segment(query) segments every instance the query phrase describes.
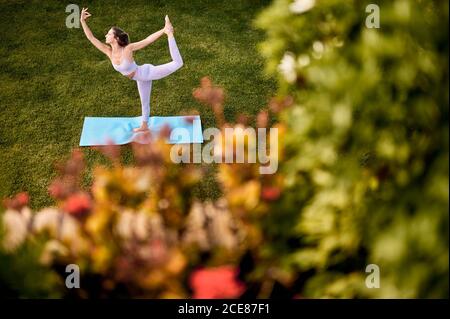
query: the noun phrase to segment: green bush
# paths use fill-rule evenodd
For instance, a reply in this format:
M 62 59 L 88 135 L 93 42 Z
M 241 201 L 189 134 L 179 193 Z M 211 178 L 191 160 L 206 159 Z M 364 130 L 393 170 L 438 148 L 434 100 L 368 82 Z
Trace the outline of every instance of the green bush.
M 272 205 L 267 230 L 273 237 L 266 258 L 297 276 L 296 285 L 303 297 L 448 297 L 448 101 L 448 1 L 377 1 L 380 11 L 380 28 L 366 28 L 366 7 L 371 1 L 316 1 L 314 6 L 302 13 L 294 12 L 293 1 L 277 0 L 257 18 L 256 24 L 266 32 L 267 38 L 259 47 L 267 60 L 267 72 L 279 76 L 279 97 L 292 96 L 294 105 L 279 112 L 279 122 L 287 128 L 282 141 L 285 155 L 280 170 L 284 176 L 283 197 Z M 380 289 L 367 289 L 365 283 L 367 264 L 377 264 L 380 270 Z M 272 109 L 278 112 L 282 103 L 277 102 Z M 297 5 L 315 2 L 297 0 Z

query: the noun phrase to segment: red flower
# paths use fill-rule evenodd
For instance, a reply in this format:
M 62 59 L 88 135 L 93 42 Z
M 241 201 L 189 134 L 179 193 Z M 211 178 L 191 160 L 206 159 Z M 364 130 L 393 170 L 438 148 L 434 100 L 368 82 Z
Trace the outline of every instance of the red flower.
M 29 196 L 27 192 L 23 192 L 16 194 L 13 198 L 9 199 L 7 198 L 3 199 L 3 203 L 4 207 L 20 211 L 23 207 L 27 206 L 29 202 Z
M 169 138 L 171 133 L 172 129 L 169 124 L 164 124 L 166 125 L 163 125 L 159 133 L 160 138 Z
M 223 266 L 215 268 L 200 269 L 193 272 L 190 277 L 190 285 L 194 292 L 193 298 L 203 299 L 220 298 L 237 298 L 242 294 L 245 289 L 245 285 L 237 279 L 238 271 L 234 266 Z
M 281 193 L 281 191 L 279 187 L 265 187 L 262 189 L 261 196 L 262 198 L 267 201 L 272 201 L 276 200 L 280 197 Z
M 191 124 L 193 123 L 196 117 L 192 115 L 187 115 L 189 116 L 186 116 L 184 120 L 188 123 Z
M 48 188 L 49 195 L 56 199 L 60 199 L 65 197 L 64 196 L 66 195 L 66 187 L 65 187 L 63 182 L 57 179 L 52 182 Z
M 64 205 L 63 209 L 67 212 L 74 215 L 80 215 L 84 213 L 85 213 L 91 209 L 91 200 L 88 194 L 83 192 L 79 192 L 69 196 Z
M 16 195 L 16 199 L 19 205 L 23 206 L 22 207 L 27 205 L 29 202 L 29 196 L 27 192 L 22 192 Z
M 94 149 L 100 152 L 110 160 L 113 162 L 119 161 L 121 156 L 120 151 L 121 151 L 120 146 L 116 145 L 114 141 L 110 138 L 108 137 L 106 140 L 106 145 L 98 146 L 94 146 Z

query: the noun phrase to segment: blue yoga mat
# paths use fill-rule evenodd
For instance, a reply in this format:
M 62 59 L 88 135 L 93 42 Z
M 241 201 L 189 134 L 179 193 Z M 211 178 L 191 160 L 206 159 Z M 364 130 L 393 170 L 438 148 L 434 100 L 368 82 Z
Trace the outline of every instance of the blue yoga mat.
M 144 132 L 133 132 L 133 128 L 140 127 L 142 116 L 136 117 L 85 117 L 80 140 L 80 146 L 110 145 L 112 144 L 121 145 L 133 142 L 144 144 L 149 142 L 148 137 L 149 135 Z M 203 143 L 203 137 L 200 116 L 196 115 L 190 116 L 150 116 L 148 126 L 153 137 L 158 136 L 160 131 L 164 126 L 168 125 L 171 130 L 170 136 L 166 141 L 171 144 L 186 143 Z

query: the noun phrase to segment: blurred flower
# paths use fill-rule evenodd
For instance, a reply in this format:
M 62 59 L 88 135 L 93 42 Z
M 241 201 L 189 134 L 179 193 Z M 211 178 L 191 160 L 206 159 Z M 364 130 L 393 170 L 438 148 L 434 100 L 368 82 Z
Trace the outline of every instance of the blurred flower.
M 66 195 L 65 186 L 63 182 L 61 180 L 57 179 L 53 181 L 48 188 L 49 195 L 56 199 L 63 199 Z
M 194 116 L 189 116 L 189 115 L 185 117 L 184 120 L 186 123 L 192 124 L 196 117 Z
M 170 252 L 168 249 L 167 245 L 163 240 L 159 239 L 154 239 L 149 242 L 146 242 L 145 245 L 141 245 L 138 247 L 137 254 L 140 258 L 147 261 L 149 265 L 156 266 L 164 265 L 167 261 L 170 256 Z
M 138 132 L 135 133 L 133 137 L 132 141 L 139 144 L 151 144 L 153 140 L 154 142 L 155 136 L 151 130 L 149 128 L 149 130 Z
M 278 67 L 279 72 L 284 76 L 285 80 L 289 83 L 293 83 L 297 78 L 296 69 L 295 71 L 296 64 L 295 57 L 293 53 L 291 52 L 286 52 L 283 57 Z
M 108 138 L 106 142 L 107 145 L 101 146 L 94 146 L 94 149 L 99 151 L 108 158 L 114 163 L 117 164 L 120 159 L 120 152 L 121 150 L 120 145 L 116 145 L 114 141 L 112 139 Z
M 73 193 L 77 191 L 78 187 L 77 177 L 72 175 L 62 175 L 62 176 L 55 178 L 48 187 L 48 191 L 50 195 L 55 199 L 60 200 L 64 200 L 68 196 Z
M 281 191 L 282 190 L 278 187 L 263 187 L 261 194 L 261 196 L 264 200 L 268 201 L 272 201 L 276 200 L 280 197 Z
M 229 250 L 237 248 L 238 242 L 238 238 L 235 227 L 234 221 L 229 211 L 226 206 L 224 207 L 216 206 L 214 203 L 208 202 L 205 205 L 206 215 L 210 218 L 210 222 L 208 223 L 209 229 L 210 237 L 215 247 L 223 247 Z M 224 202 L 224 199 L 222 199 L 218 202 Z
M 193 298 L 201 299 L 222 298 L 236 298 L 240 296 L 245 289 L 245 285 L 237 279 L 238 271 L 234 266 L 222 266 L 214 268 L 200 269 L 193 272 L 190 277 L 190 285 L 194 292 Z
M 238 114 L 237 117 L 236 122 L 241 125 L 246 126 L 248 125 L 249 120 L 249 116 L 246 114 Z
M 257 206 L 259 202 L 259 198 L 261 189 L 260 182 L 256 180 L 250 180 L 250 181 L 243 183 L 238 187 L 229 192 L 228 197 L 229 202 L 230 206 L 237 207 L 241 207 L 247 210 L 253 210 Z
M 22 192 L 18 194 L 17 193 L 16 198 L 20 206 L 22 206 L 22 207 L 27 205 L 29 201 L 29 196 L 27 192 Z
M 163 139 L 167 139 L 170 137 L 172 130 L 172 129 L 169 124 L 164 124 L 160 130 L 159 135 L 160 138 Z M 196 117 L 189 117 L 185 119 L 190 123 L 192 123 L 195 118 Z
M 164 210 L 168 208 L 169 208 L 170 204 L 170 203 L 167 199 L 163 198 L 159 200 L 158 204 L 158 208 L 162 210 Z
M 45 232 L 49 236 L 58 240 L 62 243 L 67 245 L 67 249 L 76 254 L 82 251 L 86 245 L 86 239 L 82 236 L 79 222 L 75 218 L 70 215 L 63 212 L 63 211 L 50 207 L 49 208 L 45 208 L 35 214 L 34 217 L 31 229 L 34 234 L 40 234 Z
M 62 175 L 70 175 L 75 177 L 79 175 L 83 170 L 85 167 L 83 157 L 84 159 L 83 151 L 79 148 L 75 148 L 77 149 L 72 150 L 71 156 L 68 160 L 64 162 L 60 162 L 55 164 L 56 167 Z
M 274 97 L 270 99 L 269 106 L 270 110 L 275 113 L 278 113 L 284 109 L 292 105 L 294 101 L 293 97 L 291 96 L 288 96 L 284 97 Z
M 300 68 L 308 66 L 310 63 L 310 58 L 308 54 L 303 54 L 299 56 L 297 60 L 298 65 Z
M 203 77 L 201 80 L 201 86 L 193 91 L 193 95 L 195 99 L 202 103 L 206 104 L 211 105 L 214 113 L 218 121 L 220 126 L 221 126 L 225 123 L 225 119 L 223 113 L 224 91 L 222 88 L 213 85 L 209 77 Z
M 170 259 L 166 262 L 165 267 L 166 271 L 170 274 L 175 275 L 179 274 L 186 267 L 187 263 L 186 257 L 184 255 L 179 249 L 173 249 L 170 254 Z
M 112 260 L 113 260 L 113 253 L 109 247 L 105 245 L 95 245 L 91 251 L 92 265 L 94 271 L 97 272 L 102 273 L 106 272 L 110 265 Z
M 137 166 L 147 166 L 145 165 L 153 166 L 157 166 L 163 163 L 164 159 L 163 155 L 162 150 L 157 147 L 154 143 L 147 145 L 142 145 L 138 143 L 132 143 L 133 152 Z M 160 134 L 163 134 L 162 129 Z
M 62 209 L 70 214 L 71 214 L 79 216 L 86 213 L 90 210 L 92 206 L 90 197 L 87 193 L 83 192 L 78 192 L 78 193 L 71 195 L 66 201 Z
M 259 128 L 266 128 L 268 125 L 269 118 L 269 114 L 267 110 L 263 110 L 258 113 L 256 121 L 256 126 Z
M 28 229 L 30 221 L 32 216 L 31 211 L 28 207 L 24 207 L 20 212 L 12 209 L 7 209 L 3 215 L 2 222 L 4 229 L 5 233 L 3 237 L 3 246 L 6 251 L 12 251 L 22 244 L 26 237 L 28 233 Z
M 321 58 L 325 49 L 325 48 L 324 44 L 320 41 L 315 41 L 313 44 L 313 54 L 312 54 L 314 58 L 319 59 Z
M 66 244 L 71 253 L 76 254 L 83 252 L 87 247 L 88 243 L 82 232 L 82 225 L 75 218 L 68 214 L 62 213 L 63 215 L 59 232 L 59 238 L 62 243 Z
M 210 78 L 204 76 L 201 80 L 201 86 L 193 91 L 193 96 L 201 102 L 208 104 L 214 105 L 218 104 L 222 104 L 224 100 L 224 93 L 223 89 L 212 85 Z
M 186 220 L 186 229 L 183 235 L 183 242 L 187 245 L 196 245 L 202 250 L 206 250 L 210 248 L 210 244 L 209 242 L 208 235 L 205 229 L 206 220 L 204 210 L 202 203 L 195 201 L 192 206 L 188 216 Z
M 68 250 L 60 241 L 56 240 L 50 240 L 46 243 L 40 258 L 40 262 L 44 265 L 49 265 L 53 263 L 55 259 L 59 257 L 68 255 Z
M 3 199 L 3 205 L 5 208 L 19 211 L 24 207 L 28 205 L 29 201 L 29 196 L 27 192 L 20 192 L 10 199 L 8 198 Z
M 61 218 L 61 213 L 58 209 L 54 208 L 45 208 L 40 211 L 36 213 L 34 218 L 32 230 L 36 233 L 40 233 L 45 231 L 49 233 L 51 236 L 56 237 L 59 231 L 58 230 L 60 226 Z
M 117 223 L 115 227 L 118 234 L 124 239 L 130 239 L 134 238 L 138 240 L 146 240 L 149 236 L 149 227 L 150 218 L 146 213 L 142 212 L 137 212 L 127 209 L 119 214 Z
M 309 10 L 314 7 L 315 3 L 315 0 L 295 0 L 289 7 L 292 13 L 303 13 Z
M 48 189 L 49 194 L 54 198 L 60 200 L 64 200 L 68 196 L 73 193 L 77 192 L 79 188 L 80 176 L 85 168 L 83 157 L 84 157 L 83 152 L 78 148 L 73 150 L 69 159 L 64 162 L 59 162 L 54 165 L 59 172 L 59 176 L 53 180 Z

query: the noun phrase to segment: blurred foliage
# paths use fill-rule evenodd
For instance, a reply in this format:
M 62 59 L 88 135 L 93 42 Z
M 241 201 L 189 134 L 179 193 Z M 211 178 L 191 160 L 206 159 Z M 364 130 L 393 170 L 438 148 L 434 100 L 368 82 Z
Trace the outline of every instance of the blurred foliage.
M 275 0 L 255 21 L 256 26 L 264 30 L 268 37 L 259 47 L 267 62 L 267 72 L 279 78 L 279 92 L 255 118 L 257 128 L 278 128 L 278 136 L 268 135 L 266 141 L 272 160 L 279 159 L 277 174 L 262 175 L 258 163 L 223 163 L 218 165 L 217 178 L 224 196 L 215 202 L 200 202 L 191 191 L 204 175 L 203 167 L 192 164 L 175 164 L 170 158 L 171 146 L 163 142 L 169 131 L 165 129 L 148 144 L 132 144 L 136 166 L 122 166 L 119 146 L 98 147 L 112 162 L 111 167 L 97 166 L 90 189 L 79 186 L 85 167 L 82 151 L 75 149 L 67 161 L 56 166 L 59 174 L 47 190 L 58 204 L 36 212 L 29 210 L 26 192 L 4 201 L 2 248 L 0 253 L 2 294 L 23 296 L 59 296 L 83 298 L 93 297 L 212 298 L 254 297 L 265 298 L 417 298 L 448 297 L 448 3 L 439 1 L 380 1 L 381 28 L 366 28 L 366 1 Z M 248 152 L 255 144 L 255 138 L 245 130 L 249 121 L 244 115 L 235 123 L 226 122 L 224 90 L 204 77 L 193 95 L 198 101 L 211 107 L 221 132 L 234 127 L 233 135 L 222 135 L 213 141 L 218 151 L 241 146 Z M 69 290 L 64 287 L 65 265 L 77 263 L 81 271 L 81 288 Z M 380 268 L 380 289 L 366 288 L 366 267 L 374 263 Z M 28 274 L 23 281 L 14 279 L 21 273 Z M 16 274 L 10 278 L 8 268 Z
M 6 286 L 1 292 L 7 296 L 29 297 L 118 298 L 122 297 L 175 298 L 190 296 L 189 279 L 195 284 L 193 293 L 202 296 L 233 297 L 242 290 L 242 285 L 233 275 L 237 270 L 233 265 L 226 266 L 224 271 L 213 269 L 198 269 L 203 254 L 210 252 L 210 263 L 223 265 L 234 260 L 229 253 L 236 245 L 230 219 L 225 208 L 218 203 L 201 203 L 194 198 L 192 190 L 204 175 L 203 168 L 190 164 L 176 164 L 171 161 L 171 145 L 165 143 L 165 139 L 170 132 L 165 127 L 159 136 L 146 135 L 153 140 L 150 144 L 133 143 L 133 151 L 136 162 L 135 166 L 123 166 L 121 162 L 120 146 L 112 145 L 97 147 L 112 163 L 111 167 L 96 166 L 93 185 L 87 190 L 81 188 L 81 181 L 86 169 L 83 152 L 76 148 L 67 160 L 55 165 L 59 174 L 49 187 L 49 193 L 58 204 L 33 213 L 28 206 L 29 200 L 25 193 L 17 194 L 14 198 L 4 200 L 5 211 L 2 215 L 1 283 Z M 80 289 L 67 289 L 64 284 L 67 276 L 66 266 L 70 264 L 77 264 L 80 270 Z M 205 290 L 197 284 L 213 276 L 219 288 L 212 286 Z M 222 273 L 228 274 L 228 278 L 220 279 Z M 15 276 L 7 276 L 10 271 Z M 20 275 L 26 275 L 24 281 Z
M 366 7 L 371 1 L 295 1 L 277 0 L 257 18 L 256 25 L 266 31 L 267 39 L 259 46 L 267 61 L 267 72 L 279 75 L 280 96 L 272 108 L 279 116 L 280 123 L 286 126 L 286 135 L 281 139 L 285 154 L 281 169 L 284 180 L 283 197 L 269 208 L 270 216 L 266 231 L 269 235 L 266 260 L 298 276 L 297 284 L 304 297 L 448 297 L 448 133 L 448 1 L 377 1 L 380 11 L 380 28 L 366 28 Z M 368 289 L 364 286 L 365 266 L 372 263 L 380 266 L 381 289 Z M 293 99 L 290 108 L 283 107 L 283 96 Z

